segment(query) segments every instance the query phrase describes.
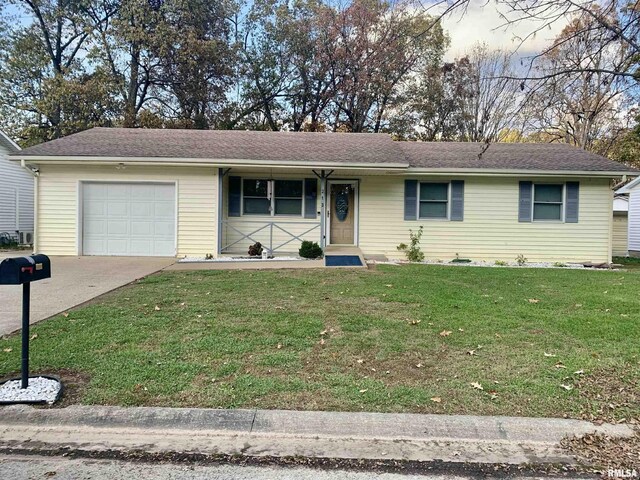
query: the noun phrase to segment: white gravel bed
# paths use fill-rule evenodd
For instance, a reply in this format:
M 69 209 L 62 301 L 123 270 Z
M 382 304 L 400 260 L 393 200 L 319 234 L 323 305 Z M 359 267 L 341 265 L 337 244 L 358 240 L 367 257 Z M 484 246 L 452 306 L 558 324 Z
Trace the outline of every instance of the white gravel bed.
M 0 401 L 18 401 L 35 402 L 44 401 L 50 404 L 54 403 L 61 389 L 61 384 L 56 380 L 43 377 L 30 377 L 27 389 L 20 389 L 21 380 L 11 380 L 0 385 Z
M 418 263 L 422 264 L 433 265 L 451 266 L 455 267 L 460 266 L 488 267 L 505 268 L 509 267 L 522 268 L 547 268 L 570 269 L 607 270 L 607 269 L 588 268 L 579 263 L 560 263 L 556 264 L 555 262 L 528 262 L 523 265 L 519 265 L 515 262 L 506 262 L 506 264 L 496 264 L 495 262 L 483 261 L 457 262 L 430 260 L 426 260 Z M 388 261 L 384 262 L 378 261 L 368 262 L 370 263 L 396 265 L 408 264 L 413 263 L 403 260 L 398 260 L 394 261 Z
M 283 256 L 264 259 L 260 257 L 236 256 L 238 257 L 223 257 L 211 259 L 207 259 L 204 257 L 186 257 L 178 260 L 178 263 L 204 263 L 227 262 L 262 262 L 285 261 L 304 261 L 305 259 L 299 257 L 287 256 Z

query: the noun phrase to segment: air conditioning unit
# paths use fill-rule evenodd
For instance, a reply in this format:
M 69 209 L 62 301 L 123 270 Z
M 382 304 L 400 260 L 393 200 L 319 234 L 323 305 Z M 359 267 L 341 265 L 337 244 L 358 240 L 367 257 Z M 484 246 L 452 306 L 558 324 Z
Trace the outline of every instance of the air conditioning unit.
M 34 236 L 33 232 L 24 231 L 20 231 L 19 233 L 18 231 L 18 239 L 20 244 L 23 245 L 32 245 L 33 243 Z

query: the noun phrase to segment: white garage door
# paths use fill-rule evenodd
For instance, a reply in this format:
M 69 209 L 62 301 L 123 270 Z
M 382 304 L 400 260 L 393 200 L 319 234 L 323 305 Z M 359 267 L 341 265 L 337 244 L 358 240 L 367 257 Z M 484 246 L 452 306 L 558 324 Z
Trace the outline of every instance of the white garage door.
M 82 248 L 84 255 L 136 256 L 175 256 L 175 186 L 171 184 L 101 183 L 83 183 L 82 194 L 83 199 Z

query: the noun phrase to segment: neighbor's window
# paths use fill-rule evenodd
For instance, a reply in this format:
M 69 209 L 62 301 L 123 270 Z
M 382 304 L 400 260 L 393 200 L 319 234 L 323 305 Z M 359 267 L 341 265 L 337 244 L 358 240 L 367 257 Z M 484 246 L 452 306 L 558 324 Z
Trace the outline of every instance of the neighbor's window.
M 444 219 L 448 218 L 449 184 L 447 183 L 420 183 L 419 208 L 419 218 L 440 218 Z
M 243 213 L 246 214 L 269 215 L 271 211 L 271 201 L 268 197 L 268 180 L 243 179 Z
M 563 210 L 563 185 L 559 184 L 534 184 L 533 220 L 554 220 L 558 221 L 562 220 Z
M 246 215 L 288 215 L 301 216 L 303 207 L 303 181 L 299 180 L 277 180 L 255 179 L 243 179 L 243 213 Z
M 303 182 L 298 180 L 274 180 L 274 200 L 275 206 L 274 211 L 276 215 L 302 215 L 303 201 Z

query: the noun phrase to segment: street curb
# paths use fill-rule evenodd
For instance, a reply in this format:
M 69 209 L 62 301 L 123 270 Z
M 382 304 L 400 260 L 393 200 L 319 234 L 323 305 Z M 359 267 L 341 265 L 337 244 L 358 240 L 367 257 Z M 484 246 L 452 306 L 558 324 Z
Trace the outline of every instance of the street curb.
M 601 433 L 613 437 L 629 437 L 634 431 L 627 425 L 595 425 L 585 421 L 557 419 L 437 415 L 249 410 L 228 410 L 181 408 L 73 406 L 62 409 L 41 409 L 19 405 L 2 408 L 0 422 L 0 448 L 24 450 L 64 449 L 90 451 L 131 451 L 158 454 L 174 452 L 208 455 L 239 455 L 253 457 L 295 457 L 397 461 L 493 464 L 576 465 L 577 460 L 560 447 L 560 439 L 569 436 Z

